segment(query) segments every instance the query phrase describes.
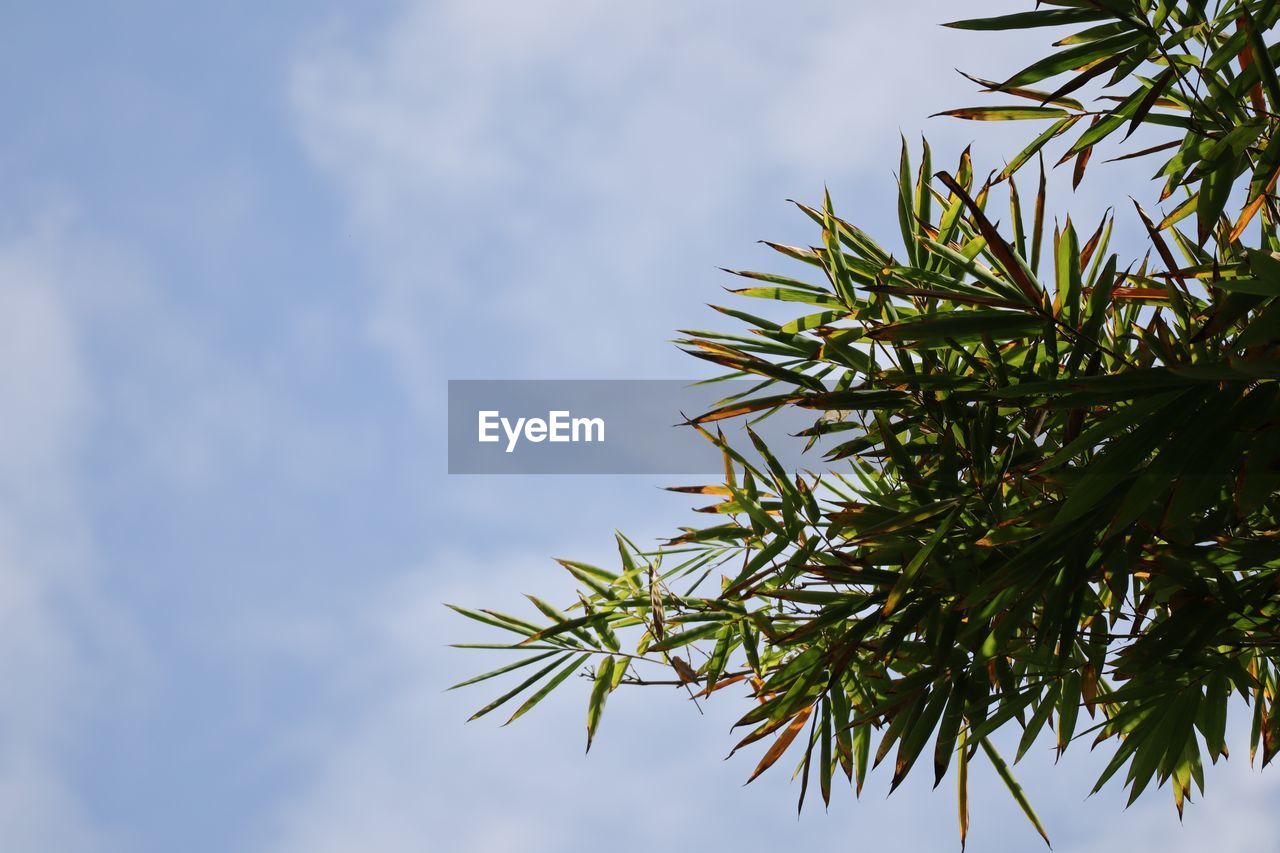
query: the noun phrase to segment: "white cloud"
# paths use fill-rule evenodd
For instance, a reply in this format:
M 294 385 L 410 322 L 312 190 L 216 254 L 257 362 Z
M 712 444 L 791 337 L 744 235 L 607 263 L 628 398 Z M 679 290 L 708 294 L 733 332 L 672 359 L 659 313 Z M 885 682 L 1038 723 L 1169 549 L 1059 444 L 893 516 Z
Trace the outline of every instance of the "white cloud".
M 952 11 L 944 4 L 656 4 L 605 4 L 563 0 L 468 2 L 404 3 L 383 31 L 361 39 L 337 25 L 308 43 L 295 67 L 290 88 L 304 144 L 340 190 L 379 292 L 372 330 L 394 357 L 411 395 L 425 405 L 443 374 L 632 375 L 690 369 L 664 342 L 675 326 L 690 323 L 727 280 L 713 266 L 730 263 L 783 220 L 810 231 L 781 201 L 789 195 L 814 200 L 829 180 L 845 210 L 873 211 L 873 224 L 890 239 L 895 232 L 891 172 L 897 166 L 898 128 L 912 135 L 928 113 L 953 104 L 972 89 L 942 56 L 957 34 L 935 25 Z M 975 129 L 971 123 L 937 120 L 928 127 L 949 164 Z
M 274 329 L 267 344 L 259 347 L 237 324 L 250 323 L 251 317 L 217 315 L 157 268 L 150 252 L 77 234 L 73 246 L 49 246 L 60 267 L 58 284 L 90 350 L 103 355 L 92 374 L 94 401 L 111 430 L 110 439 L 131 461 L 114 475 L 128 483 L 112 483 L 144 496 L 163 486 L 190 493 L 238 487 L 246 472 L 316 492 L 331 487 L 346 476 L 367 470 L 381 449 L 371 422 L 357 411 L 344 418 L 321 418 L 306 410 L 306 383 L 325 376 L 345 342 L 338 318 L 315 304 L 300 305 Z M 200 242 L 220 239 L 201 226 Z
M 70 250 L 60 213 L 55 213 L 26 234 L 0 244 L 0 400 L 5 415 L 0 420 L 0 685 L 0 835 L 7 850 L 101 850 L 106 839 L 86 812 L 65 768 L 69 749 L 75 744 L 84 709 L 100 699 L 108 678 L 121 670 L 99 666 L 128 647 L 123 625 L 104 601 L 93 569 L 92 536 L 79 495 L 76 460 L 92 415 L 92 399 L 83 367 L 78 331 L 66 302 L 63 257 Z
M 82 222 L 74 204 L 46 202 L 35 222 L 0 229 L 0 646 L 0 845 L 4 850 L 82 853 L 131 848 L 174 817 L 132 826 L 105 810 L 150 791 L 156 780 L 137 779 L 137 790 L 106 790 L 105 786 L 137 775 L 130 766 L 92 766 L 98 760 L 118 761 L 125 753 L 118 745 L 92 741 L 102 734 L 135 737 L 138 727 L 179 717 L 201 727 L 207 715 L 235 714 L 237 699 L 271 694 L 250 681 L 253 669 L 229 652 L 235 622 L 271 607 L 271 590 L 262 590 L 263 559 L 249 546 L 219 542 L 220 522 L 168 497 L 226 493 L 267 506 L 281 494 L 328 497 L 368 467 L 380 440 L 362 415 L 326 419 L 305 411 L 296 373 L 316 374 L 334 355 L 334 328 L 322 311 L 300 312 L 251 366 L 241 350 L 219 346 L 212 319 L 191 311 L 182 295 L 163 290 L 147 255 L 101 237 Z M 159 563 L 153 555 L 169 546 L 153 530 L 172 523 L 195 525 L 191 542 L 227 563 L 214 584 L 193 575 L 189 566 Z M 175 672 L 201 668 L 232 683 L 225 708 L 201 708 L 203 698 L 177 693 Z M 162 766 L 171 751 L 180 768 L 182 749 L 162 742 L 142 766 Z M 107 530 L 111 550 L 94 541 L 102 517 L 122 520 L 126 531 Z M 234 595 L 214 601 L 211 590 L 234 589 Z M 135 601 L 151 609 L 128 611 Z

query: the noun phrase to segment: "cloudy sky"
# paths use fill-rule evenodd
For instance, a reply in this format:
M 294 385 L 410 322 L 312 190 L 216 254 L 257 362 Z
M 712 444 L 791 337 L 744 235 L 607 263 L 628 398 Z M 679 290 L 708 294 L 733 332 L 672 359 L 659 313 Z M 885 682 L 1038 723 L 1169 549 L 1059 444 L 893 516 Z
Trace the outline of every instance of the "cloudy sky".
M 727 267 L 774 264 L 755 241 L 811 242 L 810 230 L 784 199 L 819 199 L 825 182 L 843 215 L 890 239 L 898 136 L 929 133 L 939 162 L 950 163 L 971 140 L 982 170 L 1010 152 L 1011 130 L 925 117 L 973 99 L 955 66 L 996 77 L 1041 46 L 939 29 L 954 3 L 613 3 L 578 0 L 477 0 L 175 4 L 125 0 L 119 3 L 9 4 L 0 36 L 0 92 L 8 115 L 0 142 L 0 848 L 7 850 L 291 853 L 526 850 L 535 853 L 680 847 L 954 850 L 954 794 L 919 777 L 886 800 L 887 777 L 797 820 L 787 774 L 776 771 L 743 789 L 747 761 L 723 761 L 736 699 L 710 703 L 704 717 L 673 693 L 617 696 L 590 757 L 582 755 L 582 689 L 570 684 L 517 726 L 462 722 L 489 693 L 441 689 L 486 663 L 444 645 L 478 635 L 441 606 L 442 600 L 516 608 L 520 591 L 568 592 L 550 555 L 607 561 L 615 526 L 648 540 L 684 521 L 687 508 L 643 477 L 450 477 L 445 474 L 444 385 L 449 378 L 682 378 L 703 373 L 667 343 L 675 327 L 707 324 Z M 1124 811 L 1115 791 L 1084 801 L 1098 764 L 1087 755 L 1029 755 L 1021 772 L 1060 850 L 1265 848 L 1280 832 L 1276 775 L 1251 773 L 1239 738 L 1234 760 L 1209 772 L 1209 798 L 1179 823 L 1164 791 Z M 970 851 L 1025 851 L 1039 843 L 989 773 L 976 771 Z M 1057 212 L 1096 218 L 1107 201 L 1082 193 L 1060 197 Z M 1009 0 L 991 0 L 965 12 L 1021 8 Z M 1134 177 L 1117 168 L 1106 190 Z

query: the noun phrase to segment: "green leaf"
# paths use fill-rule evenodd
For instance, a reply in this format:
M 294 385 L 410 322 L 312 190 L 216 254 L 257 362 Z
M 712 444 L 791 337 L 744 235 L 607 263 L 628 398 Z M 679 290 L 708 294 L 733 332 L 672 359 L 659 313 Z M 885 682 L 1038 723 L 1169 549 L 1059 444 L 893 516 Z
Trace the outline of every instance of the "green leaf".
M 1033 808 L 1023 788 L 1017 781 L 1008 765 L 1001 757 L 988 739 L 984 738 L 980 742 L 984 751 L 1000 778 L 1019 806 L 1048 846 L 1051 845 L 1048 835 Z
M 539 703 L 573 673 L 582 667 L 590 656 L 588 652 L 569 662 L 535 693 L 529 697 L 511 717 L 503 725 L 509 725 Z
M 1012 106 L 971 107 L 950 109 L 934 115 L 981 121 L 1038 120 L 1049 118 L 1061 118 L 1068 115 L 1067 111 L 1056 107 L 1029 107 L 1012 105 Z
M 1069 219 L 1057 247 L 1057 287 L 1060 295 L 1065 322 L 1070 326 L 1075 327 L 1079 326 L 1081 315 L 1081 299 L 1082 285 L 1080 265 L 1080 252 L 1076 232 Z
M 449 691 L 471 685 L 537 662 L 557 653 L 556 651 L 547 651 L 485 673 L 457 683 L 446 689 Z
M 812 291 L 781 287 L 751 287 L 732 290 L 729 292 L 742 296 L 789 302 L 797 302 L 818 305 L 838 306 L 841 302 L 835 297 L 830 295 Z
M 1086 9 L 1047 9 L 1028 12 L 1023 12 L 985 18 L 968 19 L 946 23 L 944 26 L 960 29 L 986 31 L 996 31 L 1056 26 L 1071 25 L 1106 19 L 1108 15 L 1105 11 Z
M 883 612 L 886 617 L 894 611 L 921 571 L 938 545 L 943 540 L 961 511 L 961 507 L 955 507 L 925 541 L 903 570 L 899 579 L 890 592 L 883 607 Z
M 599 724 L 607 698 L 612 689 L 616 663 L 612 656 L 607 656 L 601 662 L 594 681 L 588 704 L 587 723 L 587 751 L 589 751 Z
M 538 681 L 566 659 L 570 655 L 567 653 L 557 658 L 545 667 L 541 669 L 511 690 L 499 697 L 473 714 L 468 721 L 472 721 L 481 717 L 501 706 L 524 690 Z
M 1095 61 L 1121 53 L 1145 42 L 1145 36 L 1136 32 L 1125 32 L 1116 35 L 1064 49 L 1036 62 L 1009 78 L 1004 86 L 1025 86 L 1068 71 L 1080 69 Z
M 1020 312 L 996 310 L 963 310 L 914 318 L 878 327 L 867 332 L 867 337 L 876 340 L 923 345 L 946 346 L 948 339 L 965 340 L 978 340 L 985 334 L 997 340 L 1008 340 L 1033 336 L 1043 331 L 1043 320 Z

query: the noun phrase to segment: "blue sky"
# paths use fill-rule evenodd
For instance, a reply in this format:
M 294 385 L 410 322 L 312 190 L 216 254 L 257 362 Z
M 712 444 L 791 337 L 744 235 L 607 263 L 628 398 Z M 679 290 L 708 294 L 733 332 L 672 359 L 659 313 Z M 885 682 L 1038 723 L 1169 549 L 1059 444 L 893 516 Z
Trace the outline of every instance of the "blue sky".
M 7 106 L 0 165 L 0 549 L 0 846 L 9 851 L 241 851 L 289 853 L 594 849 L 603 833 L 618 853 L 674 842 L 684 846 L 844 845 L 858 837 L 886 850 L 954 849 L 953 794 L 916 780 L 885 801 L 887 781 L 797 821 L 783 772 L 741 788 L 746 762 L 723 762 L 734 701 L 713 702 L 703 717 L 672 694 L 618 696 L 589 758 L 581 755 L 583 693 L 571 685 L 513 728 L 462 721 L 488 694 L 441 689 L 484 663 L 443 646 L 476 635 L 439 605 L 442 600 L 515 607 L 521 591 L 568 592 L 549 556 L 608 560 L 614 526 L 650 539 L 685 521 L 686 506 L 643 477 L 448 478 L 443 445 L 447 378 L 681 378 L 703 373 L 667 343 L 674 327 L 709 324 L 724 278 L 715 267 L 775 264 L 754 240 L 810 241 L 809 228 L 783 199 L 816 199 L 827 183 L 842 214 L 888 237 L 898 136 L 927 129 L 940 162 L 951 162 L 971 139 L 988 168 L 1009 150 L 1010 131 L 924 117 L 971 99 L 953 64 L 995 75 L 1038 49 L 939 29 L 950 4 L 759 3 L 607 4 L 559 0 L 387 3 L 12 4 L 0 35 L 0 95 Z M 1138 843 L 1171 851 L 1267 845 L 1279 830 L 1274 774 L 1250 774 L 1239 738 L 1236 759 L 1209 774 L 1208 802 L 1192 807 L 1181 829 L 1163 793 L 1124 811 L 1114 795 L 1082 802 L 1098 766 L 1085 755 L 1027 757 L 1023 774 L 1061 851 L 1091 851 Z M 1032 850 L 1036 840 L 989 775 L 977 774 L 970 850 Z M 1095 218 L 1105 203 L 1086 188 L 1058 210 Z M 1021 8 L 995 1 L 971 10 Z

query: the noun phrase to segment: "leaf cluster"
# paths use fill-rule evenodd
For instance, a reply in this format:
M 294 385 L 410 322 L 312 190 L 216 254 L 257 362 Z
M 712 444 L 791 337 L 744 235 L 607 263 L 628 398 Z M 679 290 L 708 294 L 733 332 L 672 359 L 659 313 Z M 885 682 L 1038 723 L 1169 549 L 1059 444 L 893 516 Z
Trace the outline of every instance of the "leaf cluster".
M 1040 742 L 1060 752 L 1081 739 L 1111 752 L 1095 791 L 1122 771 L 1130 802 L 1152 786 L 1169 786 L 1178 809 L 1204 781 L 1203 760 L 1225 757 L 1228 710 L 1238 700 L 1253 713 L 1251 749 L 1265 766 L 1280 747 L 1280 427 L 1280 241 L 1275 186 L 1280 170 L 1280 47 L 1266 42 L 1280 15 L 1273 2 L 1170 3 L 1141 0 L 1052 0 L 1029 12 L 951 24 L 971 31 L 1070 27 L 1052 53 L 1001 82 L 972 78 L 1015 103 L 949 111 L 962 119 L 1048 122 L 1004 168 L 979 182 L 967 150 L 950 169 L 937 170 L 926 142 L 915 164 L 904 141 L 896 196 L 901 245 L 892 247 L 837 215 L 829 196 L 818 206 L 797 205 L 821 234 L 814 247 L 771 246 L 792 262 L 792 273 L 736 271 L 748 283 L 733 294 L 800 315 L 780 323 L 737 308 L 719 309 L 746 327 L 736 333 L 691 333 L 680 342 L 687 351 L 757 384 L 689 422 L 725 456 L 724 480 L 674 490 L 713 498 L 714 524 L 684 529 L 661 548 L 642 550 L 620 535 L 617 570 L 560 561 L 582 585 L 578 600 L 565 613 L 531 596 L 541 620 L 455 608 L 515 637 L 497 645 L 521 658 L 466 684 L 523 669 L 534 674 L 476 714 L 480 716 L 530 690 L 514 720 L 578 670 L 589 674 L 588 745 L 610 694 L 624 684 L 676 684 L 697 700 L 734 685 L 751 697 L 735 750 L 764 744 L 751 779 L 791 753 L 805 798 L 812 776 L 825 802 L 839 776 L 860 792 L 870 770 L 889 758 L 894 789 L 923 761 L 937 783 L 955 769 L 962 841 L 968 825 L 967 764 L 980 754 L 991 762 L 1042 836 L 1046 833 L 991 738 L 1014 728 L 1017 760 Z M 1115 214 L 1090 227 L 1046 223 L 1045 150 L 1057 145 L 1079 184 L 1095 146 L 1138 132 L 1170 137 L 1121 157 L 1158 161 L 1159 201 L 1174 205 L 1159 221 L 1134 203 L 1148 241 L 1144 255 L 1123 259 L 1111 246 Z M 716 428 L 724 419 L 765 416 L 785 406 L 815 411 L 801 438 L 827 449 L 818 473 L 788 470 L 752 432 L 761 463 L 753 463 Z M 1024 203 L 1016 179 L 1036 165 Z

